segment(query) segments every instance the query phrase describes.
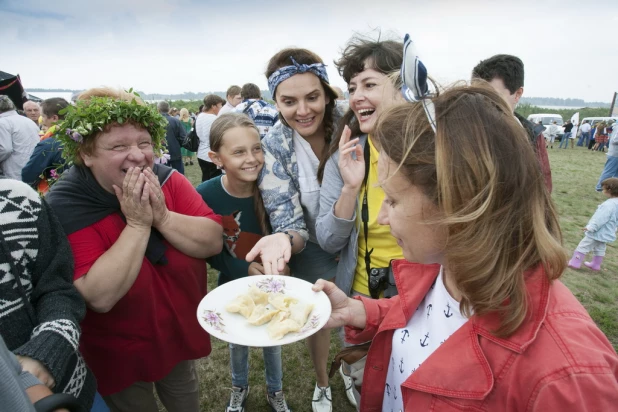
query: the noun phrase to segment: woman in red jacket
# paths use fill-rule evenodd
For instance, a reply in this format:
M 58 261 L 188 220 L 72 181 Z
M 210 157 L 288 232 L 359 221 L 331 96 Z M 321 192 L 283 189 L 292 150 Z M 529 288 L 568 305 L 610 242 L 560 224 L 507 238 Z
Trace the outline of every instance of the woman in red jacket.
M 525 133 L 502 98 L 486 85 L 455 87 L 431 99 L 421 96 L 416 103 L 393 106 L 379 118 L 374 135 L 381 149 L 378 165 L 378 180 L 386 195 L 377 221 L 388 226 L 402 248 L 405 260 L 394 262 L 393 267 L 399 295 L 390 299 L 349 298 L 333 284 L 320 279 L 313 288 L 326 291 L 334 309 L 326 327 L 346 326 L 346 340 L 357 344 L 373 340 L 365 364 L 360 411 L 590 411 L 613 410 L 618 402 L 618 357 L 612 346 L 571 292 L 559 280 L 568 260 L 563 249 L 557 213 L 540 176 L 539 166 Z

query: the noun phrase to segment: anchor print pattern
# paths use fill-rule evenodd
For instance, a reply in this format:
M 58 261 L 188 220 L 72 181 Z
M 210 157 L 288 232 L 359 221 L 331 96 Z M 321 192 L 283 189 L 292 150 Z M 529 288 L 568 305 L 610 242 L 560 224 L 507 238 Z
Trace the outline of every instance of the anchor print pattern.
M 421 347 L 425 347 L 429 345 L 429 343 L 427 343 L 427 339 L 429 338 L 429 333 L 426 333 L 424 337 L 424 339 L 419 339 L 419 340 Z
M 447 302 L 447 308 L 444 312 L 445 316 L 448 318 L 449 318 L 453 315 L 453 311 L 452 313 L 451 308 L 449 302 Z
M 382 410 L 387 411 L 393 410 L 398 411 L 403 410 L 403 397 L 401 392 L 402 384 L 431 356 L 433 352 L 446 349 L 440 347 L 448 338 L 452 334 L 467 321 L 460 313 L 458 304 L 448 294 L 440 276 L 423 299 L 418 305 L 406 325 L 393 331 L 392 340 L 392 350 L 390 358 L 390 367 L 387 368 L 383 406 Z

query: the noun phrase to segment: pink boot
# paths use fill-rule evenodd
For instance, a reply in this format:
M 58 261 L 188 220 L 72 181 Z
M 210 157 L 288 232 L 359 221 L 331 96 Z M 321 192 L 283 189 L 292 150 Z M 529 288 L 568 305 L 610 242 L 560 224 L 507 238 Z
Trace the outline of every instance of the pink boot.
M 568 267 L 575 269 L 579 269 L 584 258 L 585 258 L 585 254 L 582 253 L 577 251 L 574 251 L 574 253 L 571 259 L 568 263 Z
M 584 262 L 584 265 L 591 269 L 595 271 L 600 271 L 600 266 L 603 261 L 604 257 L 602 256 L 594 256 L 592 260 L 592 262 Z

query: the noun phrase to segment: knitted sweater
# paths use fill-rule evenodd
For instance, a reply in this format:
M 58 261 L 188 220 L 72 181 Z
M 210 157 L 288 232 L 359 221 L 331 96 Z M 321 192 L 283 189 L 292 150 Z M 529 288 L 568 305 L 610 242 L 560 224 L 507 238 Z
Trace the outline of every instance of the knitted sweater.
M 56 383 L 53 391 L 74 394 L 86 410 L 90 410 L 96 389 L 96 380 L 77 351 L 80 335 L 79 323 L 85 315 L 85 303 L 72 283 L 73 261 L 68 241 L 57 219 L 46 202 L 29 186 L 19 181 L 0 178 L 0 332 L 8 348 L 17 355 L 26 356 L 39 361 L 50 371 Z

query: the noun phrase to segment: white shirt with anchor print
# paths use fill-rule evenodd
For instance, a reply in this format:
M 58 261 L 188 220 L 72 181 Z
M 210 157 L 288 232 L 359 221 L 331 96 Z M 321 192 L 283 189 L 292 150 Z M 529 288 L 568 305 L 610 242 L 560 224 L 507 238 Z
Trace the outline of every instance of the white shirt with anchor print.
M 405 327 L 396 330 L 393 336 L 391 356 L 385 385 L 382 412 L 397 412 L 404 411 L 403 401 L 401 394 L 401 385 L 446 339 L 469 320 L 459 312 L 459 303 L 449 295 L 443 281 L 443 269 L 441 268 L 434 284 L 428 292 Z

